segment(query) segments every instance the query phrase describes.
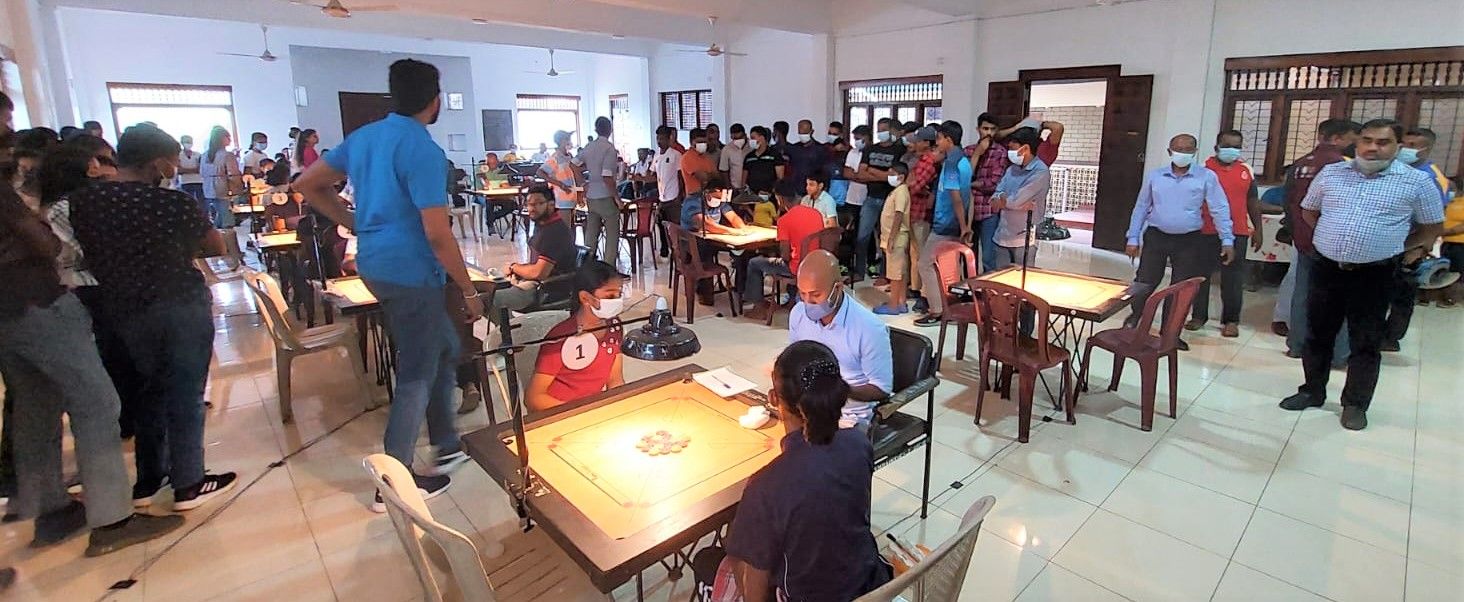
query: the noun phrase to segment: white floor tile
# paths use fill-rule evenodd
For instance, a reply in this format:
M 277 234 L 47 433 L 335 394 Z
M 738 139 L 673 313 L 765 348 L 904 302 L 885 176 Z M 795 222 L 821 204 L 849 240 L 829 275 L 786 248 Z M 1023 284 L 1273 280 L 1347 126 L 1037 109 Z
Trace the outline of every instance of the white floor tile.
M 1457 514 L 1421 508 L 1415 508 L 1412 512 L 1407 543 L 1408 560 L 1429 564 L 1438 568 L 1464 574 L 1464 518 Z
M 1043 602 L 1065 600 L 1089 602 L 1122 602 L 1128 599 L 1053 563 L 1049 563 L 1032 581 L 1022 593 L 1016 598 L 1017 602 Z
M 1408 504 L 1309 474 L 1279 467 L 1272 477 L 1260 502 L 1261 507 L 1322 528 L 1368 543 L 1400 555 L 1407 553 L 1408 545 L 1409 508 Z
M 996 504 L 986 519 L 983 529 L 1027 550 L 1050 559 L 1059 550 L 1096 509 L 1087 503 L 1000 468 L 996 467 L 958 490 L 954 495 L 943 502 L 942 508 L 953 515 L 963 512 L 976 500 L 985 495 L 996 496 Z
M 1307 472 L 1407 503 L 1411 497 L 1413 462 L 1364 448 L 1346 441 L 1325 441 L 1300 433 L 1294 433 L 1279 462 L 1278 467 Z M 1365 431 L 1353 434 L 1366 436 Z
M 1099 509 L 1052 561 L 1106 588 L 1134 600 L 1188 600 L 1205 599 L 1213 592 L 1227 564 L 1226 558 L 1206 551 L 1107 511 Z
M 1450 571 L 1420 562 L 1409 560 L 1408 567 L 1406 597 L 1407 602 L 1457 602 L 1460 598 L 1460 593 L 1464 591 L 1464 570 Z
M 1104 509 L 1226 558 L 1232 554 L 1255 508 L 1250 504 L 1148 469 L 1137 469 L 1130 473 L 1103 505 Z
M 1312 592 L 1340 602 L 1398 600 L 1402 598 L 1405 575 L 1405 560 L 1402 556 L 1260 508 L 1253 518 L 1233 558 L 1236 562 Z
M 998 460 L 998 466 L 1095 505 L 1102 503 L 1132 467 L 1123 461 L 1085 448 L 1052 436 L 1041 437 L 1034 435 L 1029 443 L 1015 448 Z
M 1251 503 L 1258 501 L 1264 489 L 1266 481 L 1274 468 L 1274 463 L 1215 447 L 1211 445 L 1170 434 L 1160 441 L 1139 466 Z
M 1211 602 L 1323 602 L 1327 599 L 1240 564 L 1231 562 L 1213 597 Z

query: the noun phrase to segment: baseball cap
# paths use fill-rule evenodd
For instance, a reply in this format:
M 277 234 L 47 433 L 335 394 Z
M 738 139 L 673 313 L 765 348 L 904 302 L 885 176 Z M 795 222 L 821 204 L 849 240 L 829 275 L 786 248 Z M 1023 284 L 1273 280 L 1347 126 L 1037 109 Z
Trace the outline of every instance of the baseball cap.
M 934 142 L 937 137 L 937 131 L 934 127 L 928 126 L 924 126 L 917 129 L 914 134 L 916 139 Z
M 555 132 L 553 136 L 554 142 L 558 145 L 566 143 L 571 139 L 572 133 L 567 131 L 560 130 Z

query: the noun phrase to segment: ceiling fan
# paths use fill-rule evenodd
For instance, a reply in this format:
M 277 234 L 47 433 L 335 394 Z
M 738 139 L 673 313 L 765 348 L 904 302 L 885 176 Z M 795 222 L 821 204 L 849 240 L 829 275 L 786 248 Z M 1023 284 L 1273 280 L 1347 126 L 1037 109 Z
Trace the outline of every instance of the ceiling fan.
M 748 56 L 744 53 L 732 52 L 713 41 L 706 50 L 680 50 L 680 52 L 686 52 L 703 53 L 711 57 L 717 57 L 725 55 L 736 56 Z M 716 37 L 716 25 L 718 17 L 714 16 L 709 16 L 708 21 L 710 25 L 711 33 L 711 37 L 714 41 Z
M 316 4 L 299 0 L 289 0 L 293 4 L 297 4 L 316 7 L 320 8 L 321 12 L 327 16 L 335 18 L 350 18 L 354 12 L 385 12 L 398 10 L 398 6 L 389 4 L 378 5 L 358 6 L 351 8 L 346 7 L 340 0 L 329 0 L 324 4 Z
M 263 52 L 257 55 L 239 53 L 225 52 L 218 52 L 217 54 L 223 55 L 245 57 L 258 59 L 265 62 L 273 62 L 277 60 L 277 56 L 271 53 L 269 49 L 268 32 L 267 26 L 261 24 L 261 30 L 264 41 L 264 48 Z
M 550 77 L 556 77 L 562 74 L 571 74 L 576 72 L 572 70 L 560 71 L 555 68 L 554 56 L 555 51 L 552 47 L 548 49 L 550 66 L 548 71 L 541 74 Z M 523 71 L 526 73 L 540 73 L 536 71 Z

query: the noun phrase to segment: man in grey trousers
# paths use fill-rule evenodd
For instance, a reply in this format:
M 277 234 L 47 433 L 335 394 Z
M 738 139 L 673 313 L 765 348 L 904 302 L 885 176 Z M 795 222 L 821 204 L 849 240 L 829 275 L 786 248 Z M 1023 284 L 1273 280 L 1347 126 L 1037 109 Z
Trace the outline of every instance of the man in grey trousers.
M 584 244 L 594 252 L 603 230 L 604 236 L 604 249 L 600 259 L 618 270 L 618 252 L 620 233 L 620 206 L 617 195 L 618 152 L 610 140 L 613 130 L 611 119 L 602 116 L 597 118 L 595 124 L 596 138 L 587 145 L 576 160 L 577 164 L 587 172 L 586 183 L 587 205 Z

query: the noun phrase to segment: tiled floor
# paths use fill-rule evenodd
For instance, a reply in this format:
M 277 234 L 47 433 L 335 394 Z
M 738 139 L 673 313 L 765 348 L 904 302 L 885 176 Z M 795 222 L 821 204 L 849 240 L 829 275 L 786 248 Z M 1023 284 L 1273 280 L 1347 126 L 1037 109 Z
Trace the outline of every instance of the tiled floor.
M 1013 404 L 988 396 L 982 428 L 972 424 L 975 385 L 968 362 L 956 362 L 948 350 L 937 401 L 930 518 L 918 519 L 921 455 L 910 455 L 876 473 L 874 527 L 934 546 L 956 530 L 961 513 L 982 494 L 998 497 L 967 576 L 963 600 L 1460 600 L 1464 587 L 1464 369 L 1464 311 L 1420 307 L 1401 353 L 1387 355 L 1369 430 L 1357 434 L 1339 430 L 1336 404 L 1297 415 L 1274 407 L 1299 382 L 1300 366 L 1282 355 L 1282 342 L 1267 330 L 1274 291 L 1248 294 L 1241 338 L 1221 339 L 1214 325 L 1188 338 L 1194 350 L 1181 356 L 1179 418 L 1158 417 L 1150 433 L 1138 430 L 1136 370 L 1115 394 L 1104 391 L 1110 360 L 1101 353 L 1094 361 L 1093 392 L 1080 399 L 1078 423 L 1036 422 L 1030 444 L 1016 444 Z M 249 486 L 229 506 L 215 505 L 188 515 L 189 532 L 99 559 L 82 559 L 83 537 L 40 552 L 28 550 L 29 523 L 0 525 L 0 548 L 22 575 L 9 600 L 333 600 L 405 602 L 422 596 L 387 518 L 366 509 L 371 492 L 360 458 L 378 449 L 386 412 L 374 411 L 350 421 L 362 408 L 343 355 L 325 354 L 296 362 L 294 425 L 278 419 L 270 341 L 236 282 L 215 287 L 220 310 L 206 442 L 211 469 L 238 470 Z M 706 366 L 727 365 L 766 384 L 766 371 L 784 339 L 783 330 L 738 319 L 718 318 L 704 308 L 694 326 L 705 348 L 694 360 Z M 457 473 L 450 493 L 428 504 L 439 520 L 480 538 L 509 534 L 516 523 L 506 495 L 472 464 Z M 1040 266 L 1123 278 L 1133 269 L 1124 258 L 1071 243 L 1043 244 Z M 511 247 L 497 239 L 464 245 L 486 266 L 507 262 Z M 690 579 L 671 584 L 651 574 L 651 599 L 685 599 Z M 665 290 L 665 273 L 647 269 L 634 284 L 636 292 Z M 628 361 L 629 378 L 658 372 L 662 366 Z M 481 410 L 461 423 L 464 432 L 486 424 Z M 138 579 L 131 588 L 109 593 L 107 587 L 128 577 Z M 861 287 L 859 297 L 876 301 L 879 292 Z M 633 598 L 633 588 L 620 588 L 617 599 Z M 913 329 L 907 316 L 890 324 Z M 278 469 L 269 465 L 293 453 Z

